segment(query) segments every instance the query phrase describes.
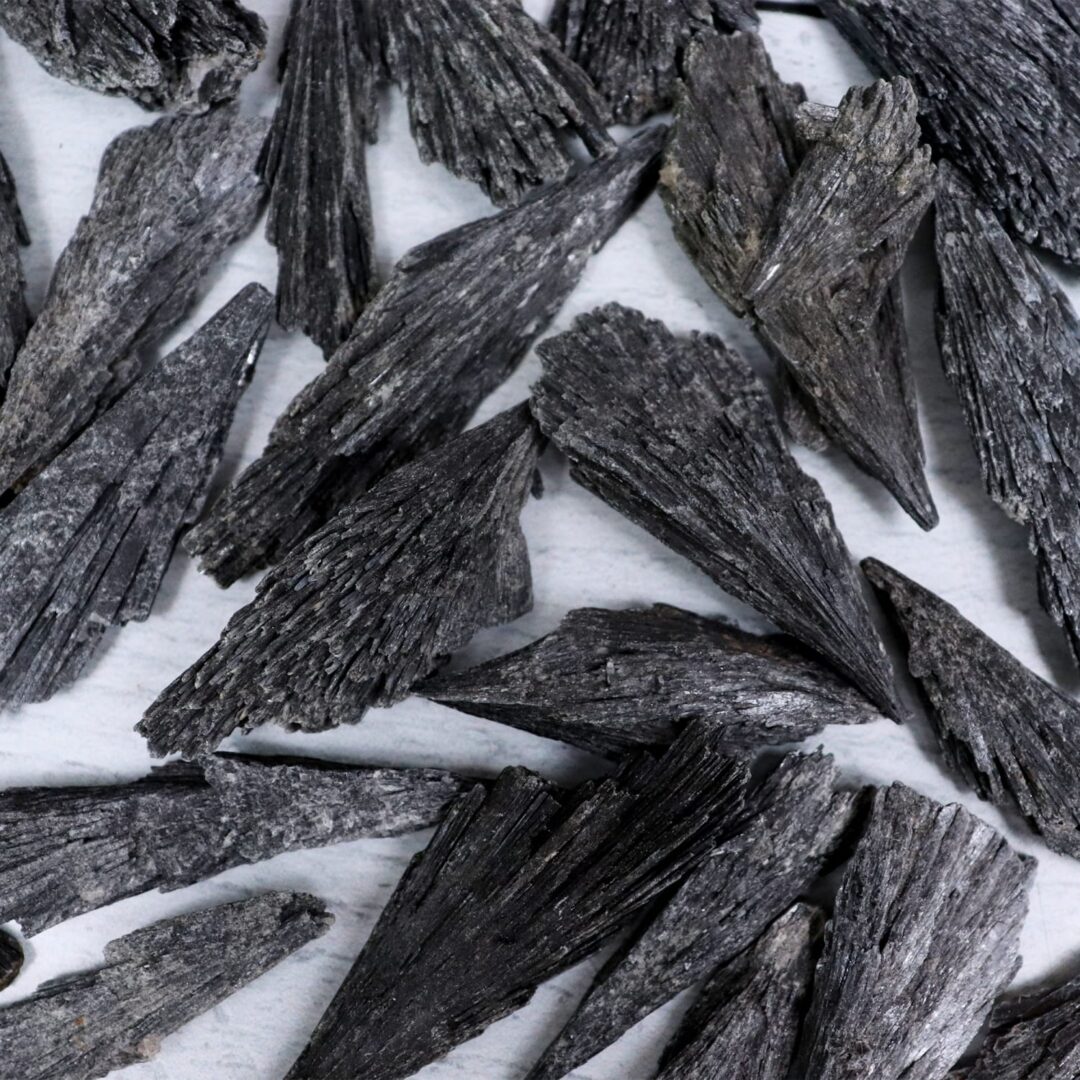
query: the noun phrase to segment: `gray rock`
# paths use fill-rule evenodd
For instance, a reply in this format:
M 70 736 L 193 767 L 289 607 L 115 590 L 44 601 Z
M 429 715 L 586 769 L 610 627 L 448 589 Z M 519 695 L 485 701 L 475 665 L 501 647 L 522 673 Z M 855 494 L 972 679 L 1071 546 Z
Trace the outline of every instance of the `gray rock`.
M 0 402 L 2 400 L 10 369 L 30 327 L 31 319 L 24 295 L 25 283 L 18 246 L 28 244 L 30 239 L 18 205 L 14 179 L 4 158 L 0 154 Z
M 0 990 L 4 990 L 13 983 L 21 971 L 24 961 L 24 955 L 20 943 L 11 935 L 0 929 Z

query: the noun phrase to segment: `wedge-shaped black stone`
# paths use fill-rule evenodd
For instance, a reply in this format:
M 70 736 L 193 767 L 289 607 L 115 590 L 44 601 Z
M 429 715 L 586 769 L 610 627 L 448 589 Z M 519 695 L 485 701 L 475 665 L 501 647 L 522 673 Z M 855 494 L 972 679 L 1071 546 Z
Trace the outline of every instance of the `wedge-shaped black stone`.
M 757 24 L 753 0 L 556 0 L 550 26 L 567 54 L 588 74 L 608 106 L 608 118 L 618 123 L 635 125 L 672 104 L 678 79 L 680 58 L 696 34 L 708 31 L 752 30 Z
M 89 787 L 15 789 L 0 793 L 0 921 L 17 920 L 26 934 L 36 934 L 64 920 L 152 889 L 178 889 L 241 864 L 258 862 L 285 851 L 322 846 L 367 837 L 390 836 L 436 824 L 449 802 L 466 789 L 466 782 L 439 770 L 372 768 L 342 765 L 311 759 L 216 755 L 194 764 L 172 763 L 131 784 Z
M 822 663 L 783 638 L 752 635 L 725 621 L 707 619 L 673 607 L 657 605 L 650 608 L 619 611 L 580 609 L 567 614 L 557 631 L 516 652 L 467 670 L 439 674 L 415 688 L 418 694 L 460 710 L 607 755 L 619 755 L 628 749 L 668 744 L 686 719 L 701 719 L 709 724 L 717 740 L 734 752 L 771 744 L 801 741 L 833 723 L 861 723 L 881 717 L 875 707 Z
M 0 930 L 0 990 L 6 989 L 18 976 L 22 968 L 24 960 L 23 951 L 19 943 L 12 935 Z
M 144 352 L 155 344 L 186 314 L 201 278 L 229 243 L 252 228 L 261 206 L 263 187 L 254 169 L 266 131 L 265 121 L 239 118 L 230 106 L 199 117 L 172 117 L 124 133 L 111 143 L 104 156 L 93 205 L 58 261 L 44 306 L 12 368 L 0 419 L 0 491 L 10 488 L 43 468 L 142 371 Z
M 825 921 L 820 911 L 799 903 L 779 918 L 753 946 L 715 974 L 710 980 L 677 1033 L 662 1065 L 659 1080 L 716 1080 L 719 1076 L 745 1080 L 787 1080 L 803 1013 L 809 1001 L 814 964 L 814 951 Z
M 86 0 L 58 5 L 52 0 L 5 0 L 0 7 L 0 27 L 29 51 L 51 75 L 90 89 L 131 98 L 146 107 L 200 111 L 235 95 L 242 78 L 259 64 L 266 42 L 266 28 L 261 18 L 234 0 Z
M 575 1014 L 530 1073 L 527 1080 L 556 1080 L 592 1058 L 646 1016 L 738 956 L 821 875 L 829 870 L 853 841 L 861 803 L 854 793 L 834 791 L 837 770 L 831 758 L 819 755 L 789 755 L 754 793 L 741 826 L 703 861 L 668 901 L 605 965 Z
M 29 243 L 29 236 L 18 205 L 14 179 L 5 159 L 0 154 L 0 400 L 2 400 L 10 369 L 29 329 L 30 317 L 24 294 L 25 282 L 18 247 Z
M 466 644 L 477 630 L 515 619 L 532 607 L 530 564 L 518 517 L 533 478 L 540 441 L 539 433 L 524 404 L 450 441 L 418 461 L 393 472 L 367 494 L 345 508 L 260 583 L 255 600 L 233 616 L 216 645 L 163 691 L 138 726 L 157 756 L 179 751 L 189 757 L 213 748 L 231 733 L 271 722 L 293 729 L 317 730 L 360 721 L 367 707 L 397 702 L 444 657 Z
M 278 320 L 285 328 L 302 328 L 329 356 L 345 339 L 375 289 L 372 213 L 366 173 L 365 144 L 375 138 L 377 127 L 377 73 L 372 41 L 365 31 L 363 9 L 355 0 L 295 0 L 287 29 L 280 101 L 259 167 L 271 190 L 267 235 L 279 251 Z
M 372 6 L 386 70 L 402 88 L 407 99 L 413 135 L 424 163 L 439 162 L 455 174 L 478 184 L 497 206 L 514 206 L 536 185 L 565 176 L 573 162 L 564 134 L 578 134 L 592 155 L 606 154 L 615 147 L 605 128 L 605 105 L 588 77 L 561 49 L 554 35 L 527 15 L 519 0 L 471 0 L 467 3 L 448 3 L 443 0 L 392 0 Z
M 929 697 L 931 721 L 947 762 L 983 797 L 1004 808 L 1018 810 L 1054 851 L 1080 858 L 1080 791 L 1074 763 L 1080 759 L 1080 704 L 1047 683 L 962 616 L 956 608 L 876 559 L 864 562 L 865 573 L 885 599 L 909 645 L 908 666 Z
M 507 769 L 490 792 L 478 788 L 455 803 L 427 849 L 410 866 L 357 961 L 289 1076 L 289 1080 L 352 1080 L 396 1080 L 409 1075 L 527 1002 L 537 985 L 583 958 L 700 860 L 739 817 L 746 777 L 745 765 L 720 755 L 704 729 L 693 725 L 658 761 L 646 756 L 633 762 L 616 778 L 569 793 L 559 793 L 524 769 Z
M 661 323 L 613 303 L 579 318 L 571 331 L 539 345 L 545 375 L 533 391 L 533 409 L 544 431 L 569 457 L 575 479 L 707 572 L 719 585 L 771 618 L 778 626 L 828 659 L 888 715 L 899 716 L 891 668 L 861 593 L 858 578 L 820 485 L 801 471 L 789 453 L 766 389 L 747 364 L 716 338 L 704 334 L 678 339 Z
M 942 282 L 939 296 L 938 333 L 944 367 L 961 400 L 988 493 L 1012 519 L 1030 528 L 1030 544 L 1038 559 L 1038 584 L 1043 606 L 1064 630 L 1075 657 L 1080 664 L 1080 324 L 1068 300 L 1028 249 L 1014 243 L 955 170 L 943 168 L 937 203 L 937 252 Z
M 940 1080 L 965 1051 L 989 1013 L 993 1000 L 1019 969 L 1018 938 L 1027 910 L 1027 890 L 1034 869 L 1033 861 L 1015 853 L 998 833 L 957 805 L 943 806 L 897 783 L 876 793 L 868 829 L 844 875 L 816 974 L 812 1003 L 792 1075 L 809 1080 L 837 1080 L 871 1076 L 878 1080 Z
M 241 475 L 187 541 L 188 550 L 202 558 L 202 567 L 224 585 L 279 558 L 326 522 L 333 513 L 399 464 L 421 454 L 462 429 L 481 400 L 509 376 L 577 283 L 590 255 L 614 233 L 654 183 L 664 134 L 651 130 L 628 142 L 617 154 L 548 189 L 524 206 L 451 231 L 407 253 L 322 375 L 301 392 L 278 421 L 260 458 Z
M 114 940 L 106 948 L 102 967 L 47 983 L 30 998 L 0 1010 L 0 1034 L 5 1051 L 0 1073 L 6 1080 L 94 1080 L 122 1067 L 151 1059 L 158 1051 L 162 1039 L 255 979 L 328 929 L 333 920 L 319 900 L 305 894 L 271 893 L 164 921 Z
M 240 293 L 186 343 L 148 371 L 0 512 L 0 702 L 16 705 L 44 700 L 76 679 L 110 627 L 148 618 L 181 531 L 199 517 L 211 478 L 220 460 L 237 403 L 249 378 L 272 315 L 272 298 L 261 286 L 251 285 Z
M 1005 215 L 1011 229 L 1027 241 L 1037 243 L 1072 261 L 1080 260 L 1080 19 L 1074 5 L 1049 0 L 1003 3 L 998 0 L 821 0 L 820 6 L 869 65 L 888 76 L 908 76 L 918 92 L 926 131 L 941 153 L 964 169 L 976 184 L 984 201 Z

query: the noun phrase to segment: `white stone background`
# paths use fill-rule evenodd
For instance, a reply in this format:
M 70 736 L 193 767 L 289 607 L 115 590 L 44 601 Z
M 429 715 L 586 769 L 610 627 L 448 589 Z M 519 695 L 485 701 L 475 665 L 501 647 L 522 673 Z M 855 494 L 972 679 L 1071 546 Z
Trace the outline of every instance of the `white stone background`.
M 400 840 L 364 841 L 280 857 L 171 894 L 146 894 L 58 926 L 28 942 L 26 971 L 0 1002 L 19 1000 L 45 979 L 95 965 L 106 941 L 153 921 L 272 888 L 308 890 L 326 899 L 338 918 L 330 933 L 166 1040 L 156 1060 L 115 1073 L 127 1080 L 277 1080 L 287 1071 L 365 940 L 410 856 L 428 841 L 425 833 Z M 881 557 L 935 590 L 1034 669 L 1074 693 L 1080 684 L 1060 634 L 1039 607 L 1027 537 L 986 498 L 957 401 L 941 373 L 932 334 L 933 269 L 925 229 L 905 271 L 912 347 L 931 486 L 943 520 L 931 534 L 921 533 L 878 484 L 859 473 L 840 452 L 796 454 L 823 484 L 854 557 Z M 223 592 L 178 555 L 150 620 L 113 634 L 85 677 L 50 702 L 0 716 L 0 785 L 106 783 L 144 776 L 152 763 L 132 727 L 162 687 L 214 642 L 227 617 L 254 594 L 250 581 Z M 465 654 L 470 661 L 505 652 L 549 631 L 571 607 L 667 601 L 707 614 L 727 613 L 757 628 L 763 621 L 725 596 L 700 573 L 571 482 L 563 461 L 549 452 L 543 466 L 547 494 L 523 515 L 535 576 L 536 609 L 516 624 L 482 634 Z M 14 171 L 33 244 L 25 253 L 31 303 L 39 308 L 53 264 L 91 200 L 98 162 L 108 142 L 127 127 L 154 119 L 129 102 L 100 96 L 51 79 L 14 43 L 0 38 L 0 144 Z M 902 727 L 885 720 L 862 728 L 836 728 L 817 740 L 835 754 L 852 784 L 904 781 L 930 797 L 966 804 L 1040 861 L 1022 946 L 1021 984 L 1072 968 L 1080 948 L 1080 866 L 1050 852 L 1026 830 L 960 787 L 944 770 L 924 720 Z M 271 727 L 227 744 L 362 762 L 450 767 L 486 775 L 520 762 L 558 780 L 575 779 L 598 767 L 588 755 L 414 699 L 389 710 L 372 712 L 361 725 L 315 736 L 296 736 Z M 719 331 L 766 369 L 759 349 L 707 288 L 676 244 L 655 195 L 594 260 L 551 329 L 567 329 L 574 315 L 611 299 L 637 307 L 681 330 Z M 404 101 L 396 90 L 383 92 L 380 142 L 369 153 L 379 269 L 385 275 L 406 249 L 445 230 L 493 211 L 479 189 L 419 160 L 410 137 Z M 593 960 L 540 988 L 531 1004 L 419 1074 L 430 1080 L 519 1078 L 572 1009 L 597 963 Z M 816 18 L 765 13 L 761 30 L 782 77 L 803 82 L 811 99 L 835 105 L 847 87 L 871 76 L 829 26 Z M 274 330 L 237 418 L 223 475 L 231 476 L 257 454 L 275 417 L 323 363 L 307 339 Z M 168 345 L 178 343 L 250 279 L 274 288 L 277 259 L 260 231 L 234 248 L 213 275 L 197 308 Z M 646 1078 L 679 1009 L 659 1012 L 572 1076 L 597 1080 Z M 248 0 L 270 24 L 270 56 L 243 87 L 244 109 L 270 115 L 288 0 Z M 524 398 L 539 369 L 533 356 L 480 410 L 480 420 Z M 530 13 L 545 18 L 551 0 L 524 0 Z

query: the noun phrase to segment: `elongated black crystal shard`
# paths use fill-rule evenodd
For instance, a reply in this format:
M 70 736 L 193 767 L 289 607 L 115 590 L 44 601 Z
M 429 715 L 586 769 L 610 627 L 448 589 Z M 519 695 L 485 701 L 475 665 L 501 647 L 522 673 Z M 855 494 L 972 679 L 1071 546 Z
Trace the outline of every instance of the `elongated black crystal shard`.
M 450 441 L 423 458 L 390 474 L 366 495 L 349 505 L 260 583 L 255 600 L 233 616 L 216 645 L 163 691 L 138 726 L 157 756 L 178 751 L 189 757 L 214 748 L 233 731 L 271 722 L 293 729 L 317 730 L 360 721 L 368 706 L 388 705 L 407 696 L 412 685 L 435 669 L 439 660 L 466 644 L 477 630 L 513 620 L 532 607 L 530 561 L 518 518 L 532 480 L 541 439 L 524 404 Z
M 454 805 L 426 851 L 415 858 L 288 1080 L 396 1079 L 407 1076 L 527 1002 L 537 985 L 583 958 L 700 860 L 739 816 L 746 777 L 745 765 L 719 754 L 703 728 L 693 726 L 660 759 L 641 757 L 614 779 L 570 793 L 559 793 L 522 768 L 506 770 L 489 793 L 478 788 Z
M 239 118 L 231 107 L 197 117 L 172 117 L 124 133 L 112 142 L 104 155 L 93 204 L 58 261 L 44 306 L 12 368 L 0 416 L 0 492 L 32 476 L 64 449 L 144 368 L 144 352 L 155 344 L 186 314 L 201 278 L 228 244 L 251 229 L 260 210 L 263 188 L 254 168 L 266 130 L 265 121 Z
M 929 5 L 918 0 L 821 0 L 820 6 L 863 58 L 884 75 L 905 75 L 916 87 L 926 131 L 941 153 L 963 169 L 976 185 L 983 200 L 1005 216 L 1010 228 L 1027 242 L 1036 243 L 1073 262 L 1080 258 L 1080 17 L 1073 6 L 1049 0 L 1031 0 L 1022 4 L 1003 4 L 996 0 L 941 0 Z
M 26 337 L 31 321 L 24 293 L 25 282 L 18 247 L 29 243 L 29 236 L 18 205 L 14 179 L 5 159 L 0 154 L 0 401 L 3 396 L 11 366 Z
M 13 983 L 18 976 L 22 968 L 24 960 L 23 951 L 18 941 L 11 935 L 0 929 L 0 990 L 4 990 Z
M 793 1075 L 810 1080 L 839 1080 L 862 1075 L 888 1080 L 939 1080 L 967 1049 L 989 1012 L 994 998 L 1019 969 L 1018 938 L 1027 910 L 1027 893 L 1034 862 L 1014 852 L 999 834 L 957 805 L 943 806 L 897 783 L 876 793 L 868 829 L 844 875 L 816 975 L 812 1002 Z
M 621 755 L 625 750 L 668 744 L 684 720 L 699 719 L 709 724 L 716 739 L 732 752 L 751 750 L 762 745 L 801 741 L 832 723 L 863 723 L 881 716 L 865 698 L 824 665 L 783 637 L 752 635 L 725 621 L 706 619 L 664 604 L 621 611 L 582 609 L 570 612 L 556 631 L 518 651 L 467 670 L 438 674 L 415 688 L 418 694 L 460 710 L 607 755 Z
M 162 1039 L 255 979 L 329 928 L 332 918 L 318 899 L 303 894 L 269 893 L 256 898 L 166 920 L 112 941 L 106 948 L 102 967 L 47 983 L 30 998 L 0 1010 L 0 1032 L 5 1050 L 0 1073 L 6 1080 L 94 1080 L 122 1067 L 151 1059 L 157 1053 Z
M 81 0 L 59 6 L 52 0 L 5 0 L 0 7 L 0 27 L 29 51 L 51 75 L 92 90 L 129 97 L 146 107 L 201 111 L 236 94 L 241 79 L 259 64 L 266 42 L 266 28 L 261 18 L 234 0 Z
M 482 399 L 510 375 L 577 283 L 590 255 L 614 233 L 654 183 L 664 134 L 652 129 L 627 142 L 618 153 L 583 170 L 564 183 L 547 188 L 523 206 L 447 233 L 408 252 L 323 373 L 296 397 L 276 425 L 261 457 L 242 474 L 187 540 L 188 549 L 202 560 L 201 566 L 223 585 L 277 560 L 393 467 L 424 453 L 463 428 Z
M 1038 559 L 1038 584 L 1043 606 L 1064 631 L 1074 655 L 1080 664 L 1080 324 L 1067 298 L 1027 248 L 1015 244 L 956 171 L 943 167 L 937 203 L 937 253 L 941 274 L 937 328 L 944 367 L 960 398 L 988 493 L 1012 519 L 1030 528 L 1030 544 Z
M 1000 806 L 1017 810 L 1055 851 L 1080 858 L 1080 788 L 1073 763 L 1080 754 L 1080 704 L 1047 683 L 962 616 L 956 608 L 876 559 L 864 562 L 864 572 L 884 598 L 909 645 L 908 666 L 929 697 L 931 720 L 943 753 L 950 766 L 983 797 Z
M 741 825 L 703 861 L 659 911 L 607 962 L 571 1020 L 528 1075 L 528 1080 L 556 1080 L 592 1058 L 652 1012 L 738 956 L 811 885 L 837 862 L 851 842 L 859 817 L 860 801 L 854 793 L 834 791 L 837 771 L 832 759 L 819 753 L 811 756 L 791 755 L 754 792 Z
M 605 105 L 587 75 L 561 49 L 555 37 L 526 13 L 518 0 L 471 0 L 467 3 L 448 3 L 443 0 L 388 0 L 373 7 L 386 70 L 406 94 L 414 139 L 424 163 L 440 162 L 456 175 L 477 183 L 498 206 L 514 206 L 536 185 L 565 176 L 574 162 L 562 136 L 576 133 L 593 155 L 607 154 L 615 147 L 605 128 Z
M 757 24 L 753 0 L 562 0 L 556 0 L 550 25 L 566 53 L 586 72 L 607 104 L 609 118 L 614 122 L 635 125 L 670 106 L 674 99 L 681 57 L 695 35 L 709 31 L 752 30 Z
M 183 345 L 149 370 L 0 512 L 0 702 L 16 705 L 43 700 L 76 679 L 110 627 L 148 618 L 180 533 L 199 516 L 211 478 L 219 462 L 238 401 L 252 370 L 271 318 L 272 299 L 263 287 L 251 284 Z
M 271 189 L 267 235 L 279 251 L 278 320 L 284 328 L 302 328 L 329 356 L 344 341 L 364 306 L 375 292 L 372 215 L 365 162 L 365 143 L 375 140 L 378 114 L 376 61 L 361 6 L 354 0 L 294 0 L 287 30 L 280 101 L 260 163 L 260 171 Z
M 779 918 L 752 947 L 714 974 L 677 1033 L 666 1055 L 658 1080 L 711 1080 L 723 1076 L 748 1080 L 787 1080 L 803 1013 L 809 1001 L 814 964 L 814 951 L 825 921 L 820 911 L 799 903 Z
M 819 484 L 801 471 L 788 451 L 766 389 L 747 364 L 712 335 L 677 338 L 662 324 L 613 303 L 579 318 L 570 332 L 545 341 L 538 347 L 545 373 L 533 391 L 533 409 L 544 431 L 570 459 L 573 478 L 707 572 L 723 588 L 769 617 L 781 628 L 828 659 L 888 715 L 900 715 L 891 668 L 864 601 L 856 574 Z

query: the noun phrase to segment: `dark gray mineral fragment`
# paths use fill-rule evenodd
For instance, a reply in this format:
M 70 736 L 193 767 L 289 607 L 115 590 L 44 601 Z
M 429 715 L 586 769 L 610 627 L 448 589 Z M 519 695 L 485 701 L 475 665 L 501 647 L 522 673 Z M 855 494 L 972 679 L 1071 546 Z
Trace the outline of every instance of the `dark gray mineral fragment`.
M 344 765 L 311 759 L 220 754 L 204 758 L 196 764 L 174 763 L 155 769 L 150 776 L 131 783 L 85 787 L 13 789 L 0 793 L 0 921 L 17 920 L 26 934 L 34 935 L 64 920 L 152 889 L 175 890 L 242 864 L 258 862 L 285 851 L 322 846 L 371 836 L 389 836 L 430 826 L 438 821 L 449 802 L 464 791 L 467 782 L 439 770 L 376 768 Z
M 536 986 L 586 956 L 704 857 L 739 816 L 747 773 L 743 764 L 719 754 L 705 729 L 693 725 L 660 759 L 637 758 L 615 778 L 568 793 L 557 791 L 525 769 L 507 769 L 489 792 L 479 787 L 454 804 L 426 851 L 414 859 L 288 1080 L 395 1080 L 409 1075 L 528 1002 Z
M 629 141 L 614 156 L 591 165 L 566 182 L 548 188 L 523 206 L 449 232 L 408 252 L 323 373 L 302 391 L 279 420 L 261 457 L 246 470 L 187 539 L 187 547 L 223 586 L 276 560 L 324 524 L 342 504 L 355 498 L 392 468 L 419 455 L 462 429 L 479 403 L 513 371 L 578 281 L 590 255 L 616 231 L 655 181 L 664 134 L 653 129 Z
M 267 234 L 279 251 L 278 320 L 285 329 L 302 328 L 329 356 L 347 337 L 361 311 L 375 292 L 372 214 L 366 172 L 365 145 L 376 137 L 378 111 L 376 59 L 364 27 L 363 8 L 355 0 L 293 0 L 283 59 L 281 98 L 259 166 L 271 190 Z
M 931 721 L 946 760 L 980 795 L 1000 806 L 1018 810 L 1054 851 L 1080 858 L 1080 793 L 1075 764 L 1080 758 L 1080 704 L 1043 680 L 962 616 L 956 608 L 884 564 L 867 559 L 864 572 L 886 600 L 909 646 L 908 666 L 929 697 Z
M 556 1080 L 592 1058 L 648 1015 L 738 956 L 813 883 L 836 864 L 853 842 L 861 813 L 861 801 L 855 793 L 833 790 L 838 774 L 832 759 L 819 753 L 810 756 L 790 755 L 757 788 L 748 801 L 747 814 L 736 829 L 698 866 L 664 905 L 605 965 L 574 1015 L 528 1076 L 528 1080 Z
M 563 52 L 554 35 L 527 15 L 519 0 L 469 0 L 468 4 L 441 0 L 387 0 L 374 5 L 374 16 L 386 70 L 406 94 L 413 134 L 423 162 L 440 162 L 455 174 L 479 184 L 497 206 L 515 206 L 535 186 L 564 176 L 574 163 L 565 141 L 565 134 L 578 134 L 592 155 L 608 154 L 615 147 L 605 128 L 605 105 L 586 73 Z
M 251 284 L 176 351 L 153 366 L 0 512 L 0 702 L 14 705 L 45 700 L 76 679 L 110 627 L 148 618 L 180 533 L 199 516 L 211 478 L 219 462 L 238 401 L 252 371 L 272 316 L 272 299 L 263 287 Z
M 1074 655 L 1080 664 L 1080 324 L 1069 301 L 1028 249 L 1014 243 L 956 170 L 942 168 L 936 219 L 938 260 L 941 272 L 938 329 L 943 365 L 961 400 L 988 493 L 1014 521 L 1029 527 L 1031 547 L 1038 559 L 1038 586 L 1043 605 L 1065 632 Z
M 260 62 L 266 42 L 266 28 L 261 18 L 234 0 L 81 0 L 59 3 L 55 0 L 4 0 L 0 7 L 0 27 L 29 51 L 51 75 L 84 87 L 109 94 L 128 96 L 145 107 L 201 111 L 236 94 L 240 81 Z
M 533 408 L 543 430 L 570 459 L 573 478 L 707 572 L 722 587 L 766 615 L 782 629 L 829 660 L 889 716 L 900 716 L 891 668 L 860 590 L 860 583 L 820 485 L 801 471 L 788 451 L 768 392 L 749 366 L 714 336 L 697 334 L 679 340 L 660 322 L 612 303 L 578 319 L 572 330 L 539 345 L 544 372 L 533 393 Z
M 143 354 L 162 339 L 188 311 L 200 280 L 227 245 L 251 229 L 261 208 L 263 187 L 254 167 L 266 132 L 265 121 L 239 118 L 231 106 L 200 117 L 167 117 L 150 126 L 128 130 L 112 142 L 104 155 L 93 205 L 58 261 L 45 304 L 13 366 L 0 415 L 0 493 L 35 474 L 72 441 L 144 368 Z
M 16 938 L 0 929 L 0 990 L 4 990 L 13 983 L 18 976 L 23 966 L 24 958 L 22 947 Z
M 513 620 L 532 607 L 530 562 L 518 515 L 532 483 L 541 438 L 524 404 L 450 441 L 414 463 L 389 474 L 367 494 L 347 506 L 260 582 L 255 600 L 232 617 L 217 644 L 161 693 L 138 726 L 157 756 L 179 751 L 189 757 L 213 748 L 232 732 L 272 722 L 288 728 L 314 731 L 360 721 L 368 706 L 389 705 L 405 697 L 413 684 L 431 673 L 441 659 L 467 643 L 477 630 Z
M 943 806 L 897 783 L 876 793 L 870 823 L 843 878 L 816 975 L 813 997 L 793 1075 L 806 1080 L 849 1080 L 854 1077 L 873 1077 L 877 1080 L 939 1080 L 962 1055 L 987 1017 L 994 999 L 1019 968 L 1018 938 L 1027 910 L 1027 890 L 1034 868 L 1033 861 L 1015 853 L 998 833 L 957 805 Z
M 865 698 L 822 663 L 783 637 L 752 635 L 723 620 L 707 619 L 667 605 L 625 610 L 580 609 L 569 613 L 556 631 L 518 651 L 467 670 L 438 674 L 416 688 L 416 693 L 460 710 L 614 757 L 629 749 L 667 744 L 686 719 L 702 719 L 713 728 L 715 738 L 733 752 L 751 750 L 762 745 L 797 742 L 822 730 L 826 724 L 869 722 L 881 716 Z
M 161 1040 L 260 976 L 301 947 L 326 932 L 333 920 L 319 899 L 303 894 L 269 893 L 262 896 L 166 920 L 114 940 L 106 948 L 102 967 L 46 983 L 32 997 L 0 1010 L 0 1036 L 4 1047 L 0 1075 L 6 1080 L 94 1080 L 120 1068 L 152 1059 L 160 1048 Z
M 18 246 L 29 244 L 29 236 L 18 205 L 14 179 L 4 158 L 0 154 L 0 402 L 2 400 L 10 369 L 29 329 L 31 320 L 24 293 L 25 283 Z
M 556 0 L 550 26 L 566 53 L 586 72 L 607 104 L 609 118 L 618 123 L 635 125 L 670 106 L 674 100 L 681 58 L 695 35 L 710 31 L 752 30 L 757 24 L 753 0 Z

